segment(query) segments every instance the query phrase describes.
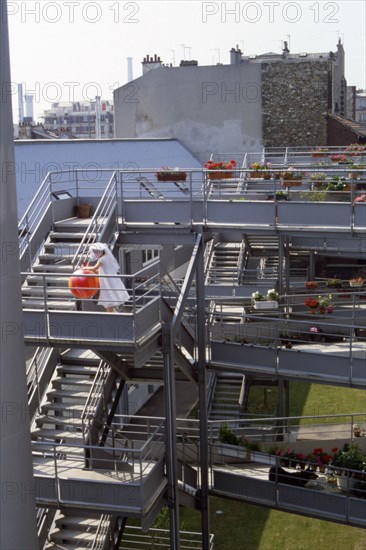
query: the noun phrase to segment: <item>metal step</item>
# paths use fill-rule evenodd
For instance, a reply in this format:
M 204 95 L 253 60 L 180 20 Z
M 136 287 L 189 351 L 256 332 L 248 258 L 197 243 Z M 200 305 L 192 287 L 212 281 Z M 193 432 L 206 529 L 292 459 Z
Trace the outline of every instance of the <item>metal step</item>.
M 88 397 L 90 393 L 87 387 L 84 392 L 81 388 L 75 388 L 74 390 L 66 389 L 61 389 L 55 388 L 47 391 L 46 393 L 48 400 L 61 398 L 74 399 L 80 401 L 78 402 L 85 401 Z
M 61 288 L 51 287 L 47 286 L 46 289 L 47 297 L 55 297 L 60 296 L 60 298 L 64 298 L 66 296 L 70 298 L 74 298 L 69 288 Z M 29 297 L 38 296 L 42 296 L 43 298 L 44 292 L 44 288 L 39 286 L 22 286 L 22 294 L 24 297 L 31 296 Z
M 80 242 L 71 242 L 69 240 L 63 241 L 58 240 L 54 241 L 53 241 L 50 236 L 44 244 L 44 249 L 46 250 L 50 249 L 54 252 L 55 248 L 61 251 L 62 250 L 66 249 L 71 251 L 72 250 L 75 254 L 79 246 Z M 66 234 L 69 236 L 74 237 L 74 235 L 72 234 Z M 58 237 L 61 233 L 55 233 Z M 82 237 L 80 237 L 80 241 L 82 240 Z
M 33 267 L 33 271 L 36 272 L 44 272 L 61 273 L 61 272 L 66 275 L 71 274 L 73 273 L 74 269 L 72 265 L 70 264 L 67 265 L 54 263 L 55 264 L 35 264 Z
M 75 230 L 70 229 L 70 231 L 51 231 L 49 234 L 49 238 L 53 241 L 58 241 L 64 238 L 63 242 L 78 241 L 80 242 L 84 238 L 85 232 L 75 232 Z M 87 237 L 92 239 L 97 237 L 97 233 L 92 232 L 87 234 Z
M 61 355 L 63 365 L 67 366 L 72 365 L 80 365 L 80 364 L 88 366 L 98 366 L 101 360 L 95 353 L 90 350 L 79 350 L 71 349 Z
M 50 288 L 68 287 L 68 276 L 55 276 L 47 278 L 47 289 Z M 43 278 L 39 275 L 31 275 L 27 277 L 26 284 L 30 287 L 36 287 L 36 285 L 43 285 Z
M 83 387 L 87 386 L 91 387 L 93 383 L 92 379 L 87 379 L 80 377 L 72 376 L 74 377 L 63 377 L 55 378 L 52 382 L 53 387 L 56 389 L 62 389 L 61 388 L 67 389 L 66 386 L 71 387 L 73 386 L 83 392 Z
M 64 364 L 56 366 L 56 370 L 58 375 L 64 374 L 71 375 L 81 375 L 94 376 L 97 370 L 97 366 L 80 364 L 79 365 L 71 364 Z
M 60 250 L 60 253 L 45 252 L 38 255 L 38 262 L 45 263 L 43 262 L 48 262 L 53 263 L 62 261 L 71 265 L 71 261 L 74 256 L 74 254 L 70 253 L 62 253 Z
M 81 416 L 84 406 L 79 404 L 67 403 L 47 402 L 41 405 L 41 409 L 44 413 L 45 410 L 50 411 L 56 411 L 62 413 L 66 413 L 64 417 L 65 417 L 72 412 L 74 414 L 71 416 Z
M 36 425 L 42 427 L 44 423 L 47 425 L 64 426 L 64 430 L 68 427 L 71 429 L 75 429 L 82 426 L 82 422 L 81 418 L 77 417 L 69 418 L 58 416 L 51 416 L 46 414 L 42 414 L 36 418 Z
M 91 546 L 90 545 L 86 546 L 70 544 L 69 542 L 64 544 L 63 542 L 59 544 L 51 542 L 47 542 L 45 546 L 44 545 L 43 550 L 90 550 Z
M 67 302 L 63 301 L 47 300 L 47 308 L 49 309 L 74 310 L 76 305 L 72 302 L 68 301 Z M 22 299 L 22 304 L 23 308 L 28 309 L 44 309 L 44 301 L 41 299 L 37 300 L 29 298 Z
M 77 543 L 77 547 L 80 548 L 79 543 L 90 543 L 94 541 L 95 537 L 95 529 L 90 533 L 80 530 L 80 531 L 68 529 L 55 529 L 50 536 L 51 540 L 64 543 L 67 542 Z
M 70 526 L 73 527 L 83 526 L 84 528 L 88 528 L 92 531 L 96 531 L 98 527 L 99 522 L 99 518 L 91 518 L 80 516 L 72 516 L 68 514 L 64 515 L 62 514 L 57 518 L 55 523 L 58 528 Z
M 32 439 L 38 439 L 36 438 L 45 439 L 56 440 L 56 439 L 70 442 L 77 440 L 79 443 L 79 440 L 83 441 L 83 433 L 81 430 L 77 431 L 49 429 L 39 428 L 35 428 L 31 433 Z

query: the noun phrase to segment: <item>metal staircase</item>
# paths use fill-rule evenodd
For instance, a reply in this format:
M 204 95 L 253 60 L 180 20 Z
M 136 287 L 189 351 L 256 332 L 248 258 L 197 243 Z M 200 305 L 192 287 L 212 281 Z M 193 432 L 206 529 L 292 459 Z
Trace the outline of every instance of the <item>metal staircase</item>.
M 53 524 L 51 528 L 48 540 L 42 550 L 89 550 L 93 548 L 101 518 L 93 518 L 75 514 L 68 511 L 62 511 L 57 510 Z
M 225 243 L 219 242 L 214 247 L 210 263 L 206 277 L 206 284 L 215 285 L 238 284 L 239 276 L 242 269 L 244 243 Z
M 63 443 L 62 453 L 66 456 L 69 450 L 74 458 L 78 455 L 83 459 L 87 459 L 82 444 L 98 444 L 103 427 L 108 405 L 112 398 L 117 376 L 114 370 L 102 361 L 92 351 L 73 349 L 62 353 L 34 420 L 31 432 L 32 440 L 37 442 L 34 464 L 46 456 L 54 454 L 54 444 Z M 51 525 L 44 549 L 88 549 L 95 548 L 96 535 L 100 530 L 101 517 L 106 517 L 109 525 L 109 516 L 101 516 L 89 517 L 69 511 L 57 511 Z M 104 543 L 105 533 L 101 538 Z
M 244 376 L 239 374 L 231 373 L 227 375 L 217 374 L 216 383 L 213 397 L 209 413 L 209 420 L 233 420 L 238 419 L 241 415 L 240 397 L 241 397 Z
M 71 218 L 54 224 L 53 230 L 50 231 L 42 247 L 31 268 L 33 273 L 27 277 L 22 286 L 22 299 L 23 307 L 35 309 L 43 309 L 45 298 L 47 298 L 47 309 L 70 310 L 75 309 L 75 302 L 67 286 L 68 281 L 67 277 L 74 271 L 73 261 L 82 241 L 85 237 L 97 240 L 98 235 L 94 233 L 86 233 L 90 220 Z M 52 276 L 45 276 L 40 273 L 52 273 Z
M 233 194 L 240 194 L 242 191 L 244 182 L 243 178 L 238 177 L 236 178 L 218 179 L 214 179 L 210 180 L 210 187 L 209 185 L 210 192 L 210 196 L 218 196 L 216 195 L 222 196 L 226 194 L 233 196 Z
M 116 373 L 92 352 L 88 350 L 67 350 L 61 355 L 59 363 L 56 367 L 40 408 L 40 413 L 36 416 L 34 426 L 31 433 L 34 440 L 45 442 L 44 448 L 47 449 L 46 441 L 81 444 L 86 443 L 89 439 L 93 421 L 102 405 L 106 406 L 106 403 L 100 404 L 99 399 L 110 399 L 112 395 L 107 395 L 107 387 L 111 392 L 116 380 Z

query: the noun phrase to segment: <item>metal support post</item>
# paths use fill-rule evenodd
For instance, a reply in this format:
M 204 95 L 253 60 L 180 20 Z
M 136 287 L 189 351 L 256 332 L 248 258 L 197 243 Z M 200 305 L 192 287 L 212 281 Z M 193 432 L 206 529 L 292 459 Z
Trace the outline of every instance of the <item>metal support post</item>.
M 208 456 L 209 452 L 208 447 L 208 425 L 206 395 L 206 356 L 205 333 L 206 329 L 205 316 L 205 296 L 204 273 L 204 260 L 203 239 L 202 237 L 197 255 L 196 274 L 196 290 L 197 312 L 197 338 L 198 360 L 198 387 L 199 399 L 200 441 L 200 462 L 201 484 L 200 498 L 201 512 L 202 542 L 202 550 L 209 550 L 210 546 L 209 533 L 209 490 L 208 475 L 209 463 Z
M 289 293 L 290 285 L 290 263 L 289 242 L 289 236 L 286 236 L 285 239 L 285 291 L 287 295 Z
M 313 281 L 315 277 L 315 255 L 313 251 L 310 252 L 309 261 L 309 280 Z
M 281 296 L 284 292 L 284 287 L 283 283 L 284 279 L 284 248 L 284 238 L 282 234 L 280 234 L 279 237 L 279 282 L 278 291 Z
M 168 502 L 170 522 L 170 546 L 171 550 L 179 550 L 180 546 L 180 532 L 177 470 L 176 429 L 176 396 L 174 364 L 174 341 L 172 337 L 170 325 L 167 323 L 163 323 L 162 332 L 162 347 L 164 371 L 165 421 L 166 466 L 167 477 L 168 481 Z

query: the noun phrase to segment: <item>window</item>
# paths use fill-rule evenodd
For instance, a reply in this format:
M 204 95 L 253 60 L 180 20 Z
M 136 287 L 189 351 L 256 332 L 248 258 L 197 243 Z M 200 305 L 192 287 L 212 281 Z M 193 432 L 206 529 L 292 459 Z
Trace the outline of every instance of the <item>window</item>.
M 152 261 L 159 256 L 159 250 L 149 249 L 147 250 L 143 250 L 142 253 L 143 251 L 142 257 L 143 255 L 143 264 L 147 263 Z

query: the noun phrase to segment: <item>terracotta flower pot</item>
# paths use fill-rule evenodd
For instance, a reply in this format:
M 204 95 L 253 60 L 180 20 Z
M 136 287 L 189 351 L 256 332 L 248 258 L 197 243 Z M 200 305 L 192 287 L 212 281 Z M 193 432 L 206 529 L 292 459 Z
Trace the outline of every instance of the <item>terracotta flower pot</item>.
M 82 219 L 87 218 L 91 216 L 91 209 L 92 205 L 90 204 L 80 204 L 76 205 L 76 213 L 77 217 Z

